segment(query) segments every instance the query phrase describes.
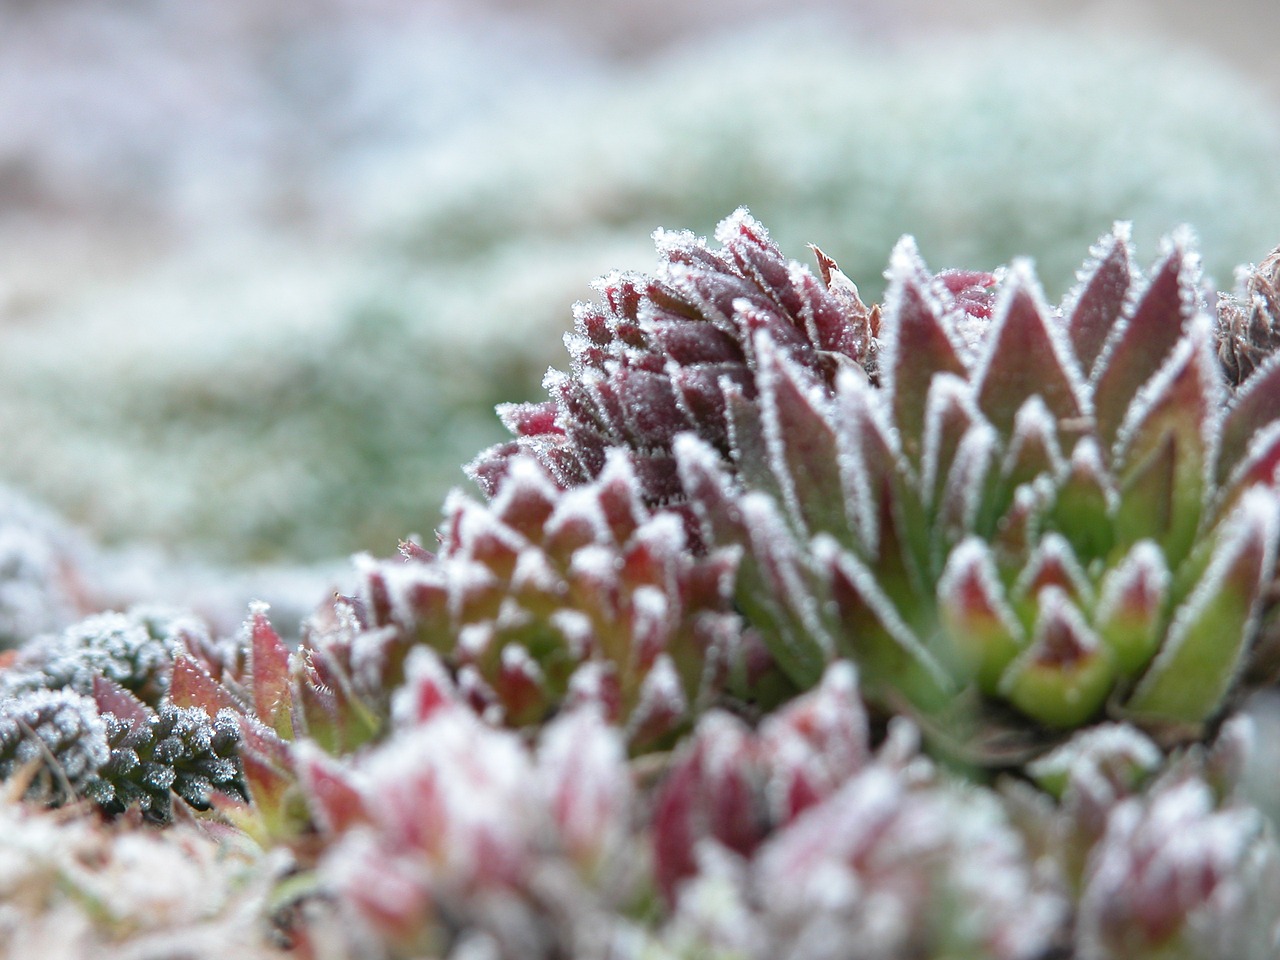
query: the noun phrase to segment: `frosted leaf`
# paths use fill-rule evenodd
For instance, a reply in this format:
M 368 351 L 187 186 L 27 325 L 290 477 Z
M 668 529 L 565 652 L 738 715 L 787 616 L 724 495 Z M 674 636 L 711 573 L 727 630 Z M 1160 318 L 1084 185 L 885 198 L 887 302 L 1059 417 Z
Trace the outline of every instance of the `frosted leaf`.
M 585 612 L 569 608 L 562 608 L 551 613 L 548 619 L 565 641 L 572 656 L 577 659 L 585 658 L 596 643 L 596 629 L 591 619 Z
M 553 555 L 562 551 L 567 552 L 591 544 L 609 547 L 615 545 L 614 535 L 594 490 L 588 486 L 564 491 L 545 527 L 546 549 Z
M 909 477 L 911 473 L 896 446 L 897 435 L 890 425 L 880 391 L 872 387 L 867 381 L 852 374 L 843 374 L 838 378 L 835 411 L 839 463 L 847 517 L 855 524 L 859 540 L 867 557 L 879 554 L 880 490 L 885 475 L 896 473 Z
M 1126 308 L 1122 320 L 1115 325 L 1095 366 L 1094 403 L 1099 433 L 1104 444 L 1112 444 L 1139 388 L 1156 374 L 1181 338 L 1188 320 L 1200 312 L 1199 295 L 1200 276 L 1198 258 L 1187 248 L 1188 236 L 1180 235 L 1174 239 L 1160 263 L 1153 269 L 1146 286 L 1134 292 L 1132 305 Z
M 939 373 L 934 376 L 928 391 L 922 446 L 923 450 L 920 471 L 920 487 L 924 504 L 931 507 L 937 502 L 941 491 L 941 484 L 953 464 L 961 440 L 973 424 L 984 420 L 974 401 L 972 386 L 965 378 L 947 373 Z
M 768 605 L 776 627 L 782 632 L 791 655 L 812 668 L 816 678 L 818 664 L 829 660 L 834 650 L 834 641 L 822 618 L 812 579 L 815 575 L 807 569 L 806 557 L 792 536 L 771 498 L 759 493 L 748 493 L 738 501 L 750 545 L 750 554 L 756 561 L 770 595 L 753 598 Z
M 1094 593 L 1092 583 L 1077 558 L 1071 545 L 1062 534 L 1051 531 L 1045 534 L 1036 546 L 1025 566 L 1020 572 L 1011 590 L 1011 596 L 1016 602 L 1035 597 L 1045 588 L 1052 585 L 1061 589 L 1083 608 L 1093 607 Z
M 654 662 L 655 658 L 666 648 L 668 640 L 676 624 L 673 620 L 673 612 L 666 593 L 658 587 L 645 585 L 638 588 L 631 595 L 632 610 L 631 621 L 631 630 L 633 637 L 633 656 L 637 664 L 643 667 Z
M 1212 505 L 1214 514 L 1220 516 L 1232 509 L 1248 489 L 1256 484 L 1280 486 L 1280 421 L 1269 425 L 1252 436 L 1245 454 L 1220 491 L 1217 501 Z
M 949 324 L 944 320 L 948 308 L 932 290 L 932 284 L 911 238 L 903 238 L 894 249 L 886 276 L 889 281 L 881 330 L 880 367 L 881 387 L 894 413 L 894 421 L 902 432 L 902 446 L 909 460 L 918 462 L 927 391 L 934 375 L 939 371 L 967 376 L 966 363 L 961 359 L 965 348 L 955 340 Z
M 954 680 L 926 649 L 881 588 L 875 571 L 841 548 L 837 542 L 825 535 L 818 535 L 811 544 L 815 561 L 832 576 L 833 593 L 840 615 L 840 629 L 855 652 L 855 658 L 870 674 L 868 681 L 879 682 L 879 671 L 890 672 L 904 689 L 910 689 L 915 697 L 937 701 L 932 705 L 937 706 L 954 690 Z
M 406 657 L 404 669 L 405 680 L 392 696 L 391 715 L 394 726 L 411 726 L 426 720 L 440 707 L 454 703 L 456 699 L 455 687 L 447 669 L 436 652 L 427 646 L 415 646 Z
M 1123 672 L 1132 675 L 1146 665 L 1161 639 L 1159 630 L 1172 581 L 1172 577 L 1160 548 L 1151 540 L 1143 540 L 1134 545 L 1119 564 L 1107 572 L 1102 581 L 1094 619 L 1109 648 L 1115 654 Z
M 605 724 L 600 710 L 587 708 L 572 711 L 557 718 L 546 727 L 539 740 L 536 767 L 541 791 L 561 838 L 571 857 L 589 867 L 600 863 L 622 843 L 630 820 L 633 792 L 625 745 L 618 730 Z
M 1000 477 L 1015 484 L 1032 481 L 1043 471 L 1056 478 L 1066 470 L 1066 461 L 1061 451 L 1058 428 L 1060 420 L 1053 415 L 1039 395 L 1032 395 L 1019 407 L 1001 464 Z
M 1274 576 L 1277 542 L 1280 538 L 1280 502 L 1269 488 L 1252 488 L 1220 529 L 1207 570 L 1174 615 L 1160 650 L 1130 699 L 1127 707 L 1137 716 L 1168 717 L 1187 722 L 1204 722 L 1217 710 L 1240 669 L 1256 620 L 1260 590 Z M 1186 683 L 1186 677 L 1196 677 L 1196 683 Z
M 939 618 L 947 633 L 950 644 L 976 676 L 979 687 L 988 693 L 994 693 L 1002 671 L 1026 644 L 1025 633 L 1007 598 L 988 544 L 978 537 L 968 537 L 951 552 L 936 588 Z
M 784 508 L 796 528 L 806 534 L 818 530 L 841 530 L 847 528 L 838 465 L 837 440 L 830 424 L 830 405 L 824 388 L 781 354 L 771 337 L 761 332 L 755 339 L 759 366 L 757 376 L 762 425 L 771 469 L 781 492 Z
M 1230 474 L 1245 457 L 1245 451 L 1257 442 L 1255 438 L 1268 429 L 1274 427 L 1280 412 L 1280 349 L 1262 360 L 1255 372 L 1232 396 L 1222 424 L 1219 476 Z M 1276 321 L 1280 326 L 1280 312 Z
M 19 661 L 20 665 L 39 674 L 43 685 L 51 688 L 65 687 L 84 694 L 92 693 L 94 676 L 103 676 L 127 688 L 151 704 L 157 703 L 167 689 L 173 660 L 186 636 L 207 641 L 207 634 L 202 623 L 185 612 L 155 607 L 135 607 L 124 613 L 106 613 L 93 616 L 67 628 L 60 634 L 44 638 L 24 650 Z
M 688 713 L 689 705 L 681 680 L 670 655 L 663 653 L 658 656 L 642 682 L 637 702 L 628 724 L 628 734 L 637 734 L 652 729 L 665 729 L 674 725 Z
M 1083 368 L 1081 372 L 1092 380 L 1094 366 L 1112 330 L 1119 320 L 1137 276 L 1131 245 L 1131 223 L 1117 221 L 1109 234 L 1090 247 L 1089 256 L 1077 277 L 1077 283 L 1064 299 L 1063 307 L 1075 355 Z
M 1156 789 L 1149 798 L 1125 800 L 1109 817 L 1106 833 L 1091 859 L 1080 901 L 1077 936 L 1083 951 L 1102 960 L 1121 960 L 1161 947 L 1175 947 L 1189 956 L 1229 956 L 1257 960 L 1273 957 L 1277 927 L 1274 907 L 1280 876 L 1276 844 L 1259 812 L 1247 807 L 1216 809 L 1211 791 L 1201 780 L 1186 779 Z
M 1089 415 L 1086 385 L 1076 363 L 1067 333 L 1059 318 L 1050 316 L 1028 260 L 1015 260 L 1002 284 L 993 327 L 986 337 L 981 358 L 975 366 L 972 376 L 978 404 L 997 429 L 1006 434 L 1013 428 L 1015 415 L 1029 397 L 1039 396 L 1056 421 L 1069 421 Z
M 509 643 L 503 646 L 501 654 L 501 665 L 504 676 L 509 675 L 517 675 L 526 679 L 534 685 L 540 685 L 543 679 L 543 673 L 540 667 L 526 648 L 519 644 Z
M 545 553 L 536 547 L 528 547 L 519 553 L 510 581 L 510 590 L 517 598 L 529 594 L 563 595 L 567 588 L 564 579 L 549 561 Z M 579 556 L 601 548 L 588 547 L 575 552 L 570 567 L 571 572 L 582 573 L 582 565 L 592 569 L 601 565 L 587 566 L 590 562 L 585 556 L 580 567 Z
M 1142 779 L 1155 772 L 1164 760 L 1163 753 L 1151 739 L 1131 725 L 1110 723 L 1099 725 L 1077 733 L 1065 744 L 1029 764 L 1026 770 L 1043 788 L 1060 797 L 1068 791 L 1087 793 L 1096 803 L 1116 801 L 1136 788 Z
M 25 765 L 35 763 L 40 773 L 28 789 L 32 794 L 57 801 L 71 800 L 66 789 L 77 790 L 107 761 L 110 754 L 105 724 L 92 700 L 69 690 L 35 690 L 0 700 L 0 779 L 7 779 L 17 774 Z
M 983 420 L 972 424 L 962 437 L 942 490 L 938 510 L 938 529 L 952 542 L 975 528 L 979 509 L 982 505 L 990 472 L 999 449 L 999 435 L 993 427 Z

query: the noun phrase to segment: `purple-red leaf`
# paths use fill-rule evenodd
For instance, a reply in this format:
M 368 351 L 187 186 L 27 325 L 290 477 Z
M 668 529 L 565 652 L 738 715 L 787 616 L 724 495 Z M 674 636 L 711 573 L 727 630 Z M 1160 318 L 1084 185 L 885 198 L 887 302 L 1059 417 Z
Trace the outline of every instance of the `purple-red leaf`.
M 889 398 L 903 451 L 915 465 L 920 462 L 928 392 L 935 374 L 941 372 L 963 375 L 967 372 L 943 317 L 943 308 L 931 290 L 928 275 L 913 245 L 900 243 L 892 258 L 891 277 L 882 329 L 881 371 L 883 388 Z
M 1053 329 L 1033 290 L 1034 282 L 1026 268 L 1015 265 L 1015 271 L 998 308 L 993 329 L 988 336 L 986 353 L 974 381 L 978 405 L 993 425 L 1006 437 L 1012 432 L 1017 414 L 1030 397 L 1039 396 L 1057 423 L 1076 420 L 1085 412 L 1081 396 L 1081 374 L 1075 368 L 1060 329 Z
M 1095 259 L 1075 299 L 1068 322 L 1070 339 L 1083 374 L 1089 376 L 1121 314 L 1132 282 L 1132 271 L 1128 224 L 1117 224 L 1111 235 L 1104 237 L 1092 252 Z
M 1190 316 L 1189 306 L 1198 298 L 1199 274 L 1187 249 L 1180 245 L 1174 248 L 1154 270 L 1152 279 L 1130 315 L 1114 329 L 1099 361 L 1094 394 L 1095 414 L 1100 435 L 1106 447 L 1114 441 L 1139 390 L 1160 368 L 1181 337 Z

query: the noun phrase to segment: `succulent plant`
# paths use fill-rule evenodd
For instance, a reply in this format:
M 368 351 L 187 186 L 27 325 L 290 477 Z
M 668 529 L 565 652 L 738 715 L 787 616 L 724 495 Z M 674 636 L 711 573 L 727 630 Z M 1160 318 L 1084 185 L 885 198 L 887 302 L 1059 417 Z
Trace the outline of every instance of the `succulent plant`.
M 679 516 L 647 507 L 631 463 L 620 455 L 603 457 L 599 477 L 565 492 L 531 459 L 515 459 L 487 506 L 457 494 L 448 502 L 440 551 L 432 556 L 411 545 L 403 564 L 369 564 L 364 577 L 363 608 L 370 630 L 391 630 L 401 644 L 424 644 L 436 650 L 454 672 L 466 695 L 482 713 L 514 726 L 539 724 L 567 705 L 587 699 L 601 704 L 609 718 L 625 726 L 633 749 L 654 748 L 685 727 L 700 712 L 729 696 L 765 707 L 787 689 L 754 634 L 745 630 L 731 606 L 737 549 L 714 549 L 694 557 Z
M 150 821 L 169 822 L 174 794 L 197 810 L 209 809 L 214 791 L 241 799 L 245 794 L 238 755 L 239 725 L 229 700 L 212 711 L 175 703 L 168 695 L 176 657 L 190 658 L 189 650 L 208 658 L 217 648 L 198 619 L 179 611 L 141 607 L 122 613 L 99 614 L 71 626 L 60 634 L 40 638 L 21 649 L 0 676 L 0 780 L 25 776 L 23 764 L 33 764 L 25 794 L 56 805 L 87 797 L 110 815 L 136 807 Z
M 877 755 L 872 752 L 867 717 L 850 663 L 830 667 L 817 688 L 766 719 L 755 732 L 723 713 L 705 716 L 657 793 L 653 826 L 656 878 L 675 909 L 675 926 L 728 927 L 715 919 L 730 910 L 713 894 L 717 887 L 747 915 L 732 929 L 711 936 L 751 957 L 792 956 L 818 959 L 845 955 L 849 944 L 858 943 L 858 955 L 877 960 L 909 956 L 983 958 L 1039 958 L 1064 934 L 1068 901 L 1032 869 L 1029 853 L 993 795 L 981 796 L 950 781 L 916 753 L 917 735 L 908 722 L 897 722 Z
M 28 778 L 24 793 L 55 804 L 68 802 L 84 791 L 92 782 L 98 770 L 109 757 L 106 727 L 92 700 L 70 691 L 33 690 L 0 698 L 0 779 Z
M 984 766 L 1026 759 L 1064 731 L 1107 715 L 1132 719 L 1167 739 L 1198 733 L 1217 716 L 1251 662 L 1267 659 L 1253 648 L 1280 538 L 1280 500 L 1273 475 L 1280 456 L 1280 360 L 1272 354 L 1234 391 L 1218 362 L 1195 255 L 1185 234 L 1174 239 L 1147 279 L 1136 272 L 1124 227 L 1102 240 L 1063 309 L 1045 307 L 1029 264 L 1017 261 L 1003 276 L 956 272 L 931 276 L 908 241 L 894 252 L 884 306 L 868 308 L 832 262 L 819 254 L 824 282 L 782 256 L 758 224 L 741 211 L 721 225 L 719 254 L 689 235 L 658 239 L 666 263 L 657 277 L 606 277 L 603 305 L 580 310 L 572 374 L 550 378 L 553 401 L 505 411 L 518 440 L 485 453 L 471 468 L 480 479 L 500 477 L 516 451 L 536 455 L 568 486 L 598 469 L 602 448 L 628 447 L 651 500 L 683 504 L 704 544 L 743 546 L 737 604 L 795 682 L 809 686 L 833 657 L 849 656 L 861 664 L 868 692 L 884 706 L 913 711 L 939 740 Z
M 1248 378 L 1268 357 L 1280 350 L 1280 247 L 1257 265 L 1240 272 L 1236 294 L 1220 298 L 1218 305 L 1219 356 L 1231 382 L 1238 385 Z

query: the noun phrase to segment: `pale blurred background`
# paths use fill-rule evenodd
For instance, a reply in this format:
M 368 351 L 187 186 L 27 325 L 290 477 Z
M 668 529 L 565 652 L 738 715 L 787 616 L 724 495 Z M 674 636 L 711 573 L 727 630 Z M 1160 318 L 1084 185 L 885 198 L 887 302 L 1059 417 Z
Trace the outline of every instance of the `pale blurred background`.
M 913 232 L 932 266 L 992 267 L 1019 253 L 1033 254 L 1050 297 L 1061 297 L 1093 240 L 1117 218 L 1133 219 L 1140 261 L 1156 258 L 1159 237 L 1186 220 L 1201 233 L 1208 272 L 1229 287 L 1233 264 L 1261 258 L 1280 238 L 1280 5 L 1274 2 L 906 0 L 616 0 L 271 0 L 0 0 L 0 478 L 108 545 L 158 544 L 169 556 L 227 565 L 320 563 L 361 549 L 389 555 L 402 535 L 432 533 L 446 489 L 466 482 L 459 465 L 503 434 L 490 410 L 496 401 L 537 398 L 542 371 L 561 360 L 573 300 L 590 297 L 589 279 L 612 267 L 643 268 L 652 262 L 649 233 L 659 225 L 708 232 L 738 204 L 750 206 L 794 258 L 817 242 L 874 296 L 893 241 Z M 0 536 L 0 583 L 24 561 Z

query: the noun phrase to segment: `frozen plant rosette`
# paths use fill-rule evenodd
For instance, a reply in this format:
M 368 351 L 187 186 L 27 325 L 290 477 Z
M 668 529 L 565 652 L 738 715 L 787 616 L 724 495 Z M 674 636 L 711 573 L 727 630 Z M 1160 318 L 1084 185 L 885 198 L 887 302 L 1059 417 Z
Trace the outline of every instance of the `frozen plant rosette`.
M 680 507 L 703 545 L 743 547 L 736 604 L 795 683 L 812 686 L 828 662 L 846 657 L 859 663 L 866 692 L 881 708 L 914 714 L 943 751 L 985 767 L 1020 763 L 1077 728 L 1108 718 L 1133 722 L 1165 744 L 1201 736 L 1271 659 L 1264 631 L 1280 533 L 1280 358 L 1254 349 L 1248 376 L 1227 376 L 1230 317 L 1216 325 L 1208 313 L 1194 244 L 1186 232 L 1174 236 L 1149 274 L 1136 269 L 1124 225 L 1100 241 L 1062 307 L 1047 306 L 1028 262 L 995 273 L 929 272 L 908 239 L 893 252 L 885 303 L 868 308 L 832 261 L 819 253 L 822 280 L 783 256 L 761 227 L 742 210 L 720 225 L 720 251 L 688 234 L 660 236 L 664 264 L 655 275 L 606 277 L 600 304 L 580 308 L 572 371 L 548 377 L 553 400 L 506 410 L 516 441 L 486 453 L 471 468 L 483 482 L 501 477 L 517 451 L 534 454 L 567 486 L 598 470 L 604 448 L 627 447 L 652 500 Z M 1275 305 L 1254 295 L 1246 305 L 1264 313 Z

